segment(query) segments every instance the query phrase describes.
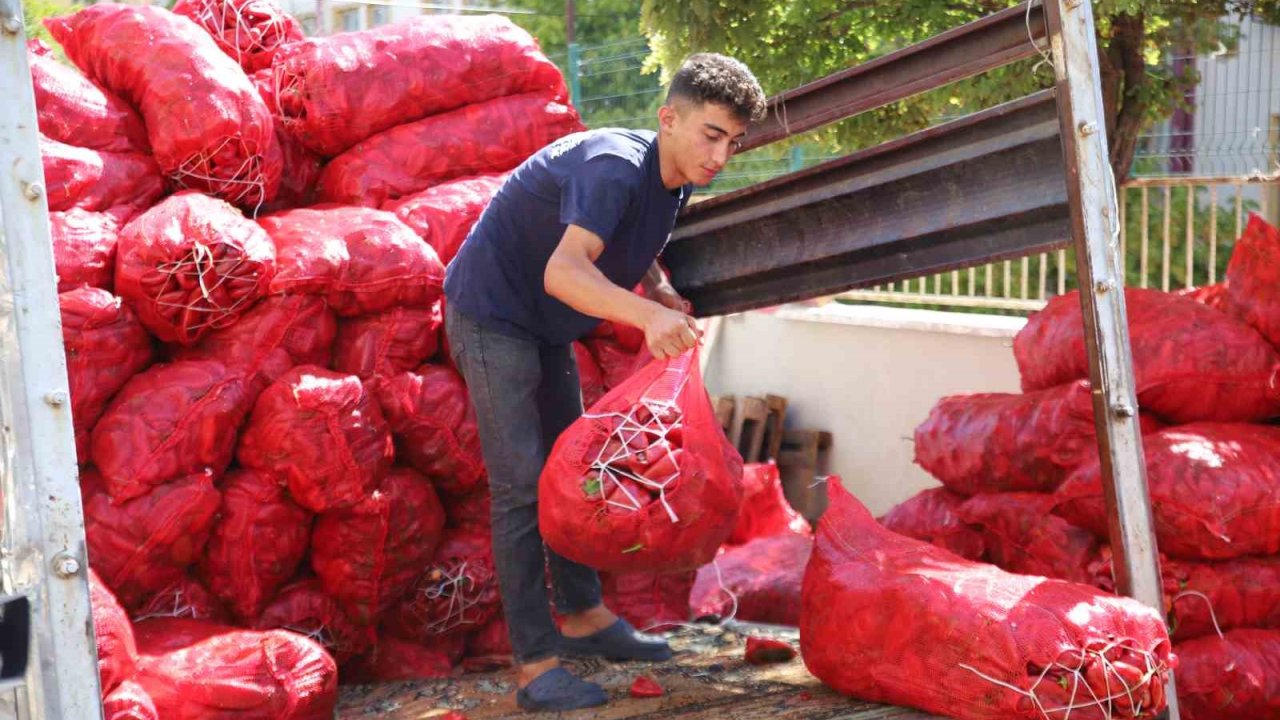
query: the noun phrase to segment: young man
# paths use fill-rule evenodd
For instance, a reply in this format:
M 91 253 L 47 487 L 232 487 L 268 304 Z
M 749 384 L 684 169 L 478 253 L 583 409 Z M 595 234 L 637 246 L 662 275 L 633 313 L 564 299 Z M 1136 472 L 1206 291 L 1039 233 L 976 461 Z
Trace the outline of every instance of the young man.
M 573 343 L 605 319 L 643 329 L 648 349 L 658 358 L 674 357 L 696 344 L 698 328 L 681 299 L 655 264 L 694 185 L 707 185 L 732 157 L 750 123 L 763 117 L 766 102 L 759 84 L 744 64 L 717 54 L 691 56 L 673 77 L 657 132 L 605 129 L 573 134 L 550 145 L 519 166 L 493 199 L 448 268 L 446 327 L 453 359 L 466 380 L 476 414 L 492 497 L 493 552 L 518 672 L 518 704 L 526 710 L 566 710 L 603 704 L 607 698 L 600 686 L 575 677 L 559 665 L 560 656 L 596 656 L 620 660 L 662 660 L 672 653 L 663 639 L 642 635 L 603 606 L 597 573 L 545 549 L 538 527 L 537 482 L 548 453 L 560 433 L 583 413 Z M 558 633 L 546 597 L 545 574 L 549 565 L 557 608 L 565 617 Z M 649 300 L 630 291 L 642 280 Z

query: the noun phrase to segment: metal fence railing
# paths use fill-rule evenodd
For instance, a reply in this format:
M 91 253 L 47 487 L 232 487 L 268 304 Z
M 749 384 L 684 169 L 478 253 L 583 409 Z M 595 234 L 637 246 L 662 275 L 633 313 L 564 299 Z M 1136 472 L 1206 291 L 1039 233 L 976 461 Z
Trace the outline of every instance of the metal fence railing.
M 1273 222 L 1280 207 L 1280 177 L 1243 178 L 1187 177 L 1133 179 L 1120 190 L 1120 251 L 1125 260 L 1126 286 L 1178 291 L 1221 282 L 1235 241 L 1242 232 L 1249 213 L 1256 212 Z M 1041 308 L 1049 298 L 1076 289 L 1074 255 L 1068 248 L 914 279 L 841 294 L 836 298 L 844 302 L 883 303 L 942 309 L 974 309 L 1024 314 Z

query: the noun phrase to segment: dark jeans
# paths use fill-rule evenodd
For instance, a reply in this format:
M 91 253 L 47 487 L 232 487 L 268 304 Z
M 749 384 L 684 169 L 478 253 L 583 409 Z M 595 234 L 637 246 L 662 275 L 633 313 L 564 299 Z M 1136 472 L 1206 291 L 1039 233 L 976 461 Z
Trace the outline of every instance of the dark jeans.
M 560 637 L 550 611 L 545 581 L 549 565 L 557 610 L 563 613 L 581 612 L 601 604 L 601 585 L 595 570 L 572 562 L 545 548 L 538 524 L 538 479 L 550 449 L 562 431 L 582 414 L 581 393 L 573 346 L 547 346 L 493 332 L 450 306 L 446 311 L 446 330 L 453 360 L 465 378 L 478 423 L 482 452 L 487 468 L 492 500 L 492 531 L 493 553 L 515 660 L 521 664 L 557 656 Z

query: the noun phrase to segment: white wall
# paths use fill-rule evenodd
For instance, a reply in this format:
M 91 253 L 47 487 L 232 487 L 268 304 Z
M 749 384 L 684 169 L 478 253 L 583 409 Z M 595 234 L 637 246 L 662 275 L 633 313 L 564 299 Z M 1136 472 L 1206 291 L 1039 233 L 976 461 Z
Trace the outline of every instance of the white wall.
M 841 475 L 848 487 L 877 515 L 936 482 L 913 463 L 912 433 L 939 398 L 946 395 L 979 392 L 1019 392 L 1019 382 L 1011 347 L 1012 337 L 1026 321 L 1020 318 L 831 304 L 819 307 L 788 306 L 769 312 L 754 312 L 725 318 L 708 362 L 706 381 L 711 394 L 758 395 L 769 393 L 788 397 L 786 427 L 828 430 L 833 433 L 831 471 Z

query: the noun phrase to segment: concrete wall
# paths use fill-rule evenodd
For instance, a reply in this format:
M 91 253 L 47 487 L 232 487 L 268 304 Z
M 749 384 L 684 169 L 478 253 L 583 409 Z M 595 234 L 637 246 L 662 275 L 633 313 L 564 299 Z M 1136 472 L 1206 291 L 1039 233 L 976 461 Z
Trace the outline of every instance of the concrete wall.
M 938 399 L 949 394 L 984 392 L 1019 392 L 1019 382 L 1011 347 L 1012 337 L 1025 321 L 1019 318 L 832 304 L 818 307 L 793 306 L 725 318 L 708 360 L 706 379 L 711 394 L 758 395 L 769 393 L 788 397 L 786 427 L 828 430 L 834 434 L 830 470 L 842 476 L 847 486 L 877 515 L 936 482 L 913 463 L 912 433 Z

